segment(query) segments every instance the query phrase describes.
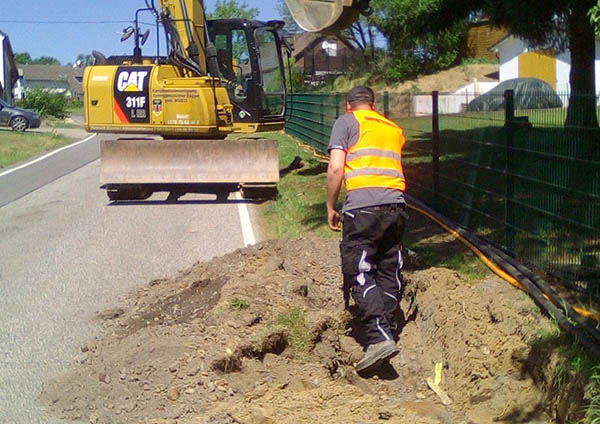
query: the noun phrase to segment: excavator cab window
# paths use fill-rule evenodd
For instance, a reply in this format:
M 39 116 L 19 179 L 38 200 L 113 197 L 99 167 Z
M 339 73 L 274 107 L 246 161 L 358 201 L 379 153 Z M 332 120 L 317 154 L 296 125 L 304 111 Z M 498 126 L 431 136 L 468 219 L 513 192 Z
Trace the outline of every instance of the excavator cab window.
M 240 30 L 235 30 L 228 34 L 215 34 L 214 41 L 217 52 L 217 58 L 221 81 L 227 89 L 231 100 L 241 108 L 252 106 L 245 103 L 248 98 L 247 90 L 248 88 L 248 82 L 252 77 L 251 67 L 249 63 L 249 58 L 248 43 L 246 37 L 245 32 Z
M 217 60 L 219 64 L 220 77 L 223 84 L 227 89 L 234 109 L 234 121 L 241 123 L 255 123 L 278 122 L 282 120 L 285 108 L 285 90 L 281 52 L 281 44 L 275 28 L 260 22 L 240 19 L 208 20 L 209 35 L 217 50 Z
M 281 48 L 278 42 L 277 36 L 273 30 L 262 28 L 255 29 L 255 38 L 258 49 L 260 71 L 261 71 L 263 93 L 262 98 L 262 108 L 266 116 L 281 116 L 284 110 L 285 92 L 284 81 L 282 77 L 280 62 Z

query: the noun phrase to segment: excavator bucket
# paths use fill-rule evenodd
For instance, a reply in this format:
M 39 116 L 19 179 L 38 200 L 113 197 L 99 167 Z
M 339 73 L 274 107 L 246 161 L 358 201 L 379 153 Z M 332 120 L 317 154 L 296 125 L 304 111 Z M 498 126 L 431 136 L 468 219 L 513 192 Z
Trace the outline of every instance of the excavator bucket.
M 278 146 L 276 141 L 264 139 L 219 140 L 185 140 L 121 139 L 117 140 L 102 140 L 101 145 L 101 170 L 100 181 L 103 186 L 141 184 L 236 184 L 276 184 L 279 180 Z
M 357 17 L 360 11 L 359 0 L 285 0 L 289 10 L 296 23 L 304 30 L 310 32 L 327 32 L 331 33 L 348 27 Z

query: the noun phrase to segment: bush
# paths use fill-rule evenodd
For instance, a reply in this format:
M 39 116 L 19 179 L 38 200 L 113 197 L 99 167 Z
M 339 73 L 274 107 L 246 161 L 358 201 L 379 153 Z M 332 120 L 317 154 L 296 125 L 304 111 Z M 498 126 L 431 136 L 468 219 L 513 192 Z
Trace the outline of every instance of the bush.
M 36 89 L 27 92 L 24 100 L 20 104 L 21 107 L 33 110 L 39 113 L 42 118 L 53 117 L 60 119 L 64 119 L 66 116 L 66 110 L 67 102 L 65 96 L 59 93 L 54 93 L 44 90 Z

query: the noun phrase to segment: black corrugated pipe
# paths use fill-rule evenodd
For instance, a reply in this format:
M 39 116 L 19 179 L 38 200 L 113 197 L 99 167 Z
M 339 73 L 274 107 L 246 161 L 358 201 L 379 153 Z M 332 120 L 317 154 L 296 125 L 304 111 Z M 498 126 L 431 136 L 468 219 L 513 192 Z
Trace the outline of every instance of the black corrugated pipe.
M 585 310 L 580 309 L 577 311 L 566 303 L 545 281 L 535 275 L 523 265 L 519 264 L 503 252 L 500 251 L 487 242 L 470 233 L 417 200 L 407 195 L 409 207 L 429 217 L 462 241 L 494 272 L 512 284 L 526 291 L 542 309 L 555 319 L 560 327 L 569 333 L 591 353 L 600 359 L 600 346 L 593 340 L 600 341 L 600 331 L 581 315 L 582 313 L 597 320 L 597 315 Z M 576 321 L 588 334 L 573 324 L 569 319 Z M 566 316 L 558 306 L 565 308 Z M 592 340 L 588 335 L 592 336 Z

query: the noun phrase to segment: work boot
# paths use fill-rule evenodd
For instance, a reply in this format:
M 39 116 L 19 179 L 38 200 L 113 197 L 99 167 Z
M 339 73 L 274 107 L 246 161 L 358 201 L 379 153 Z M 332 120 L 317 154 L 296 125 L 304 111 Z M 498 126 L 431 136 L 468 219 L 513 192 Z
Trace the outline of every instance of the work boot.
M 390 359 L 399 353 L 399 350 L 396 344 L 393 340 L 387 340 L 381 342 L 369 345 L 362 359 L 358 363 L 356 367 L 356 372 L 362 373 L 373 370 L 380 366 L 385 361 Z

